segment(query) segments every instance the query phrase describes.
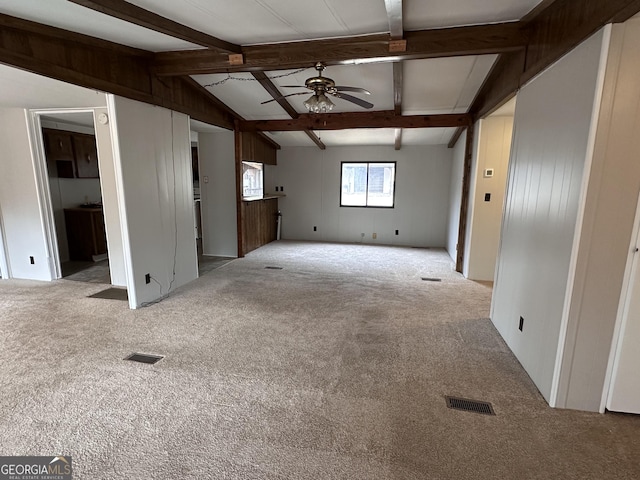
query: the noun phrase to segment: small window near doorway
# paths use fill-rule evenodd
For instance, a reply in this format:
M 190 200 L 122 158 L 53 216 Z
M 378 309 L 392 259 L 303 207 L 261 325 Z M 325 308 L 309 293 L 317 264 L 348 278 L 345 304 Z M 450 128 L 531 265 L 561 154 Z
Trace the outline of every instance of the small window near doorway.
M 264 167 L 262 163 L 252 162 L 247 162 L 243 161 L 243 197 L 258 197 L 263 196 L 264 190 L 264 178 L 263 173 Z
M 341 207 L 364 207 L 393 208 L 395 192 L 395 174 L 396 162 L 343 162 L 341 173 L 341 198 L 340 203 Z

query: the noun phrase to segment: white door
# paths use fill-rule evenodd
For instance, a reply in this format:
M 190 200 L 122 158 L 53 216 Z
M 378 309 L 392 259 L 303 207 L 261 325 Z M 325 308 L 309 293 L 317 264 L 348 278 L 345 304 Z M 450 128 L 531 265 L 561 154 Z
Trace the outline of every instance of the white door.
M 608 410 L 613 411 L 640 414 L 640 264 L 640 253 L 637 246 L 638 240 L 637 233 L 632 246 L 631 269 L 625 297 L 622 301 L 623 308 L 622 317 L 610 388 L 606 406 Z M 636 230 L 638 224 L 636 220 Z

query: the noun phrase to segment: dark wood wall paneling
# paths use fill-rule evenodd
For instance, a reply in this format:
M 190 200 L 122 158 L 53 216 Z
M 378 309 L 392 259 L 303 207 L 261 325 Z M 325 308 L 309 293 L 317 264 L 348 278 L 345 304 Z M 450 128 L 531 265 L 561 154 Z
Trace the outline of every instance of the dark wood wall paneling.
M 490 75 L 478 94 L 470 110 L 476 120 L 490 113 L 515 94 L 519 88 L 536 75 L 555 62 L 585 39 L 610 22 L 623 22 L 640 11 L 640 0 L 556 0 L 522 27 L 528 40 L 526 52 L 519 52 L 502 54 L 496 63 Z
M 242 140 L 242 161 L 248 161 L 262 163 L 270 165 L 277 165 L 277 153 L 276 149 L 257 134 L 253 132 L 242 132 L 241 136 Z
M 277 151 L 273 144 L 266 140 L 257 133 L 251 132 L 241 132 L 238 124 L 235 131 L 236 161 L 236 189 L 237 211 L 238 245 L 238 256 L 242 257 L 247 253 L 276 239 L 276 224 L 278 208 L 278 198 L 264 200 L 244 201 L 242 197 L 242 180 L 243 172 L 242 161 L 250 161 L 272 165 L 276 165 L 277 157 Z
M 242 202 L 243 236 L 243 253 L 245 254 L 275 240 L 277 233 L 277 223 L 278 201 L 276 197 L 272 199 L 260 200 L 246 202 Z

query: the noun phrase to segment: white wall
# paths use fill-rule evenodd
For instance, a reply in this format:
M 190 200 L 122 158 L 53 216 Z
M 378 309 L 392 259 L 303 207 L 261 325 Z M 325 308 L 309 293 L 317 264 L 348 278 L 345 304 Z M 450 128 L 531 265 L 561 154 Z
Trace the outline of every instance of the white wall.
M 466 145 L 467 131 L 465 130 L 458 140 L 453 150 L 451 178 L 449 201 L 448 231 L 447 236 L 447 251 L 455 263 L 457 259 L 457 246 L 458 240 L 461 202 L 463 182 L 465 151 L 466 153 Z
M 26 110 L 12 108 L 0 110 L 0 163 L 2 170 L 0 177 L 0 202 L 5 238 L 9 277 L 39 280 L 51 280 L 50 260 L 44 236 L 28 130 Z M 30 264 L 30 256 L 34 256 L 35 264 Z
M 506 189 L 506 182 L 513 128 L 513 116 L 495 116 L 478 121 L 475 131 L 477 148 L 474 153 L 472 175 L 471 180 L 472 184 L 470 200 L 471 219 L 467 231 L 464 276 L 474 280 L 493 281 L 500 236 L 504 200 Z M 490 178 L 484 176 L 485 169 L 493 169 L 494 173 Z M 491 196 L 490 200 L 485 202 L 485 196 L 488 192 Z
M 203 240 L 203 253 L 207 255 L 237 257 L 237 211 L 236 206 L 235 151 L 234 132 L 201 133 L 198 136 L 198 152 L 200 175 L 201 214 L 202 218 Z M 204 182 L 204 177 L 208 177 L 208 182 Z
M 621 25 L 614 25 L 612 32 L 600 114 L 585 205 L 585 210 L 576 265 L 575 284 L 572 292 L 568 321 L 566 345 L 563 354 L 558 399 L 558 406 L 597 411 L 608 386 L 606 382 L 607 368 L 623 283 L 625 266 L 632 252 L 631 242 L 635 212 L 640 188 L 640 19 L 633 19 Z M 632 379 L 638 392 L 638 365 L 640 361 L 640 337 L 630 328 L 625 333 L 624 344 L 629 345 L 631 369 L 634 373 Z M 620 385 L 623 392 L 628 386 Z M 631 401 L 638 405 L 637 397 Z
M 120 217 L 122 221 L 130 305 L 134 308 L 163 297 L 170 292 L 198 277 L 197 263 L 189 120 L 187 116 L 163 108 L 109 95 L 109 115 L 113 125 L 116 166 L 121 204 Z M 145 276 L 148 272 L 153 277 L 151 283 L 145 284 Z
M 313 147 L 284 147 L 278 154 L 278 165 L 273 171 L 276 185 L 283 186 L 286 197 L 279 200 L 279 207 L 282 213 L 282 238 L 287 239 L 350 242 L 362 242 L 361 233 L 365 233 L 364 243 L 440 247 L 445 247 L 447 240 L 449 201 L 449 191 L 451 180 L 452 150 L 444 146 L 407 146 L 398 151 L 390 147 L 371 146 L 367 147 L 330 147 L 324 150 Z M 340 208 L 340 177 L 341 161 L 396 161 L 395 209 L 369 208 Z M 372 238 L 373 233 L 377 233 L 377 240 Z M 394 235 L 397 228 L 399 235 Z
M 509 170 L 509 179 L 497 273 L 492 305 L 492 321 L 546 399 L 552 403 L 561 326 L 566 315 L 565 301 L 570 289 L 574 255 L 574 243 L 583 194 L 583 187 L 590 135 L 595 126 L 592 120 L 598 91 L 598 81 L 603 35 L 601 30 L 520 90 L 515 115 L 515 130 Z M 524 318 L 523 332 L 517 330 L 520 316 Z

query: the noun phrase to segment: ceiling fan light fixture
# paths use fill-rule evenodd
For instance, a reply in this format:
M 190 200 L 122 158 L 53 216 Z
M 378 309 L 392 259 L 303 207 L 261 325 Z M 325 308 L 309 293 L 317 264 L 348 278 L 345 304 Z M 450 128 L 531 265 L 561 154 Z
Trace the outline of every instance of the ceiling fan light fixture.
M 307 108 L 310 113 L 326 113 L 332 110 L 335 106 L 335 105 L 324 93 L 320 92 L 313 95 L 307 100 L 304 102 L 304 106 Z

